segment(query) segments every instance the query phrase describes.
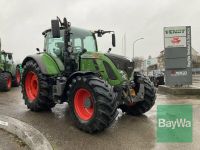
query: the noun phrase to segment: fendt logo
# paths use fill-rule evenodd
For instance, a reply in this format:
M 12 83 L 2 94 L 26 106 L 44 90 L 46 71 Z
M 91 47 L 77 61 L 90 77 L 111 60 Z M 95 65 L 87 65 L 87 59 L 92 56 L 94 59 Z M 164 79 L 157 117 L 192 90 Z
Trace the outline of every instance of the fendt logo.
M 168 34 L 184 34 L 186 30 L 184 29 L 178 29 L 176 30 L 166 30 L 165 33 Z
M 178 45 L 181 41 L 180 37 L 176 36 L 172 37 L 172 38 L 171 42 L 176 45 Z

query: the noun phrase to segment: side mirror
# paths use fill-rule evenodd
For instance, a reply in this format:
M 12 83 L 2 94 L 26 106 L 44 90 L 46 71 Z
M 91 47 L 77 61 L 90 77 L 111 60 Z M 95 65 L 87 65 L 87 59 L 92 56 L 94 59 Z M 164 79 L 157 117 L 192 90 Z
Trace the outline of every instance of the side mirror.
M 116 42 L 115 35 L 113 32 L 112 37 L 112 46 L 115 47 L 116 46 Z
M 11 60 L 12 60 L 12 54 L 8 54 L 8 59 Z
M 51 20 L 51 24 L 52 34 L 53 38 L 60 38 L 60 32 L 59 21 L 57 20 Z
M 107 52 L 108 53 L 110 53 L 112 49 L 110 47 Z
M 40 52 L 40 49 L 38 48 L 36 48 L 36 51 Z

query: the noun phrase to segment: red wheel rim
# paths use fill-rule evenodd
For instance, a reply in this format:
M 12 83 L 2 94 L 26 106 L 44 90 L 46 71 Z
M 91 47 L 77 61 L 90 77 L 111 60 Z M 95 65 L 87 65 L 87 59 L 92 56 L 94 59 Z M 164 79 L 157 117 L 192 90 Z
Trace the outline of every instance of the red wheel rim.
M 91 93 L 87 90 L 83 88 L 82 88 L 78 90 L 75 95 L 74 100 L 74 104 L 76 113 L 80 119 L 85 120 L 83 121 L 87 121 L 89 120 L 93 117 L 94 111 L 94 104 Z
M 35 101 L 37 96 L 38 96 L 38 92 L 39 88 L 38 79 L 37 75 L 33 72 L 28 72 L 25 79 L 25 86 L 26 94 L 28 98 L 31 102 Z
M 18 84 L 20 83 L 21 79 L 20 75 L 20 71 L 18 69 L 16 72 L 16 80 Z
M 7 86 L 9 90 L 11 87 L 12 82 L 10 76 L 7 80 Z

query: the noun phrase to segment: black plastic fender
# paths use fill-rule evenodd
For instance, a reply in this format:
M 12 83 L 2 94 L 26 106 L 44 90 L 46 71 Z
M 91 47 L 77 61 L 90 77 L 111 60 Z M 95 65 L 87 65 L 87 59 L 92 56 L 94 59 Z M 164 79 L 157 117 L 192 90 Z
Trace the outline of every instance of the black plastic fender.
M 42 73 L 42 74 L 49 75 L 57 75 L 64 71 L 64 66 L 61 61 L 61 60 L 53 58 L 52 56 L 46 53 L 39 53 L 34 55 L 28 56 L 24 59 L 24 60 L 22 64 L 22 68 L 26 63 L 26 62 L 32 60 L 36 62 L 40 69 Z
M 66 96 L 67 96 L 68 86 L 72 81 L 72 79 L 76 78 L 78 76 L 93 75 L 99 76 L 99 74 L 94 72 L 86 71 L 79 71 L 75 72 L 68 77 L 65 88 L 62 95 L 62 100 L 63 102 L 67 101 Z
M 35 55 L 37 56 L 33 55 L 32 56 L 28 56 L 24 59 L 22 63 L 22 66 L 23 68 L 26 63 L 27 62 L 31 60 L 35 61 L 38 65 L 40 68 L 42 73 L 44 74 L 48 74 L 48 73 L 42 62 L 42 60 L 40 56 L 41 55 Z

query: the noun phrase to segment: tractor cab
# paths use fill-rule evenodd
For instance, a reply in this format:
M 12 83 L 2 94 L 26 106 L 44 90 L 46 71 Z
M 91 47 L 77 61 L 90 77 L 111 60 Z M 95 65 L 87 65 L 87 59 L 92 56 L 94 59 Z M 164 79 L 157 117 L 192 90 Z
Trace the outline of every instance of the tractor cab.
M 4 52 L 3 50 L 2 55 L 2 59 L 3 61 L 8 63 L 12 63 L 13 61 L 12 53 Z
M 45 38 L 44 47 L 44 51 L 49 54 L 56 60 L 60 59 L 65 67 L 64 72 L 65 76 L 68 77 L 73 73 L 77 71 L 81 71 L 83 67 L 80 65 L 83 64 L 83 60 L 81 58 L 84 53 L 88 54 L 86 58 L 90 58 L 94 56 L 98 52 L 96 36 L 101 37 L 105 34 L 108 33 L 113 33 L 112 36 L 112 42 L 113 48 L 115 45 L 115 36 L 114 31 L 110 31 L 98 30 L 93 32 L 89 30 L 82 29 L 74 27 L 71 27 L 71 24 L 69 23 L 65 17 L 63 22 L 61 22 L 59 18 L 56 20 L 52 20 L 52 28 L 47 30 L 43 32 L 43 34 Z M 87 71 L 94 71 L 90 68 L 89 69 L 83 68 Z
M 101 36 L 107 33 L 113 32 L 113 31 L 102 31 L 104 30 L 93 31 L 95 32 L 88 30 L 75 27 L 71 27 L 70 34 L 70 39 L 71 45 L 73 49 L 73 53 L 79 53 L 84 51 L 91 52 L 98 52 L 98 49 L 96 37 L 95 35 L 97 35 L 97 37 L 103 37 Z M 61 56 L 64 50 L 65 41 L 64 40 L 64 31 L 66 31 L 62 28 L 60 28 L 60 36 L 56 38 L 54 36 L 53 38 L 52 30 L 50 29 L 43 32 L 44 38 L 45 36 L 44 45 L 44 51 L 45 51 L 54 56 Z M 115 34 L 113 33 L 112 36 L 112 44 L 114 48 L 115 46 Z
M 3 71 L 4 69 L 5 71 L 10 69 L 13 63 L 13 60 L 12 53 L 9 53 L 4 51 L 0 51 L 0 63 Z
M 85 50 L 89 52 L 97 52 L 97 44 L 96 40 L 95 35 L 94 33 L 88 30 L 86 30 L 74 27 L 71 27 L 70 36 L 70 41 L 73 49 L 73 53 L 79 53 Z M 45 36 L 44 47 L 44 51 L 45 51 L 53 56 L 57 57 L 61 57 L 64 51 L 64 29 L 61 29 L 60 32 L 60 37 L 56 38 L 53 37 L 52 34 L 51 30 L 47 30 L 43 32 L 44 38 Z

